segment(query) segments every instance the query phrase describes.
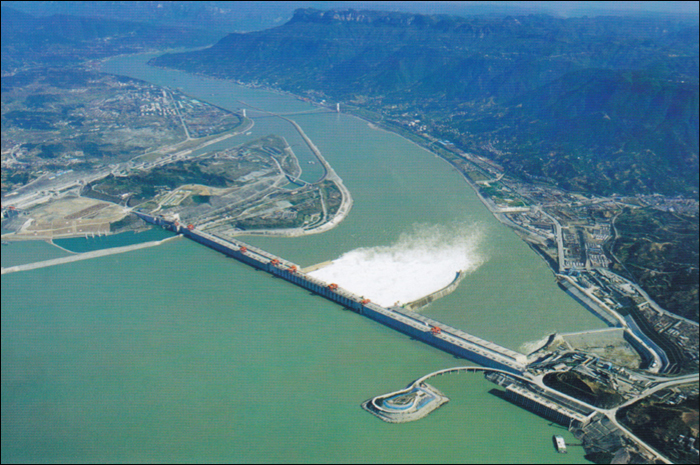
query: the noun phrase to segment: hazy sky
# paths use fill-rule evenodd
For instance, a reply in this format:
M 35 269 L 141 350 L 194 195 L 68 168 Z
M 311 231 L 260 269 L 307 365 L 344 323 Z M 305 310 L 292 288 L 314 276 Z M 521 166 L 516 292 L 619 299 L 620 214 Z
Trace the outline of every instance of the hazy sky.
M 518 12 L 529 11 L 543 11 L 562 16 L 571 16 L 594 15 L 604 13 L 617 13 L 621 14 L 635 12 L 677 13 L 697 16 L 699 12 L 698 7 L 699 2 L 611 2 L 582 1 L 578 2 L 534 1 L 529 2 L 396 2 L 402 4 L 400 9 L 407 10 L 415 9 L 425 13 L 432 10 L 436 13 L 448 12 L 462 9 L 471 13 L 481 10 L 491 12 L 495 10 L 506 13 L 511 9 Z M 361 8 L 367 7 L 369 9 L 378 4 L 393 9 L 390 3 L 380 1 L 358 2 Z
M 594 15 L 603 12 L 611 13 L 648 12 L 678 13 L 698 16 L 699 12 L 699 1 L 620 1 L 616 2 L 604 1 L 434 1 L 381 1 L 298 1 L 264 2 L 253 1 L 227 2 L 223 1 L 206 3 L 238 11 L 261 11 L 274 10 L 289 12 L 302 7 L 312 7 L 324 10 L 345 8 L 397 10 L 421 13 L 450 13 L 477 14 L 481 12 L 488 13 L 503 13 L 544 12 L 564 16 L 579 16 L 585 14 Z M 42 1 L 30 2 L 2 1 L 2 5 L 9 5 L 13 7 L 38 13 L 42 10 L 49 14 L 67 11 L 76 14 L 76 6 L 81 5 L 87 10 L 93 11 L 100 10 L 100 5 L 95 5 L 91 2 L 56 2 Z M 104 2 L 120 5 L 128 10 L 128 3 L 124 5 L 120 2 Z
M 399 2 L 367 1 L 365 2 L 328 2 L 332 4 L 340 4 L 356 3 L 358 9 L 375 9 L 379 7 L 392 10 L 396 9 L 426 13 L 454 13 L 462 10 L 466 13 L 476 14 L 480 10 L 491 13 L 495 11 L 505 13 L 512 9 L 516 13 L 521 13 L 525 11 L 538 12 L 545 12 L 562 16 L 572 16 L 640 12 L 677 13 L 688 15 L 699 15 L 699 2 L 691 1 L 625 1 L 621 2 L 599 1 L 495 1 L 485 2 L 471 1 Z M 311 3 L 318 3 L 318 8 L 329 9 L 318 2 Z
M 295 9 L 310 7 L 323 10 L 342 9 L 397 11 L 422 14 L 444 14 L 464 16 L 485 14 L 520 15 L 543 13 L 561 17 L 624 15 L 632 13 L 673 13 L 683 15 L 685 20 L 697 22 L 699 13 L 698 2 L 672 1 L 667 2 L 657 1 L 643 2 L 637 1 L 617 2 L 595 1 L 483 1 L 381 1 L 291 1 L 269 2 L 240 1 L 236 2 L 222 1 L 184 2 L 130 2 L 108 1 L 95 2 L 13 1 L 2 1 L 2 6 L 9 6 L 34 15 L 43 16 L 57 14 L 106 17 L 164 24 L 174 24 L 195 27 L 204 27 L 224 33 L 260 30 L 280 25 L 291 18 Z M 188 11 L 188 15 L 181 14 L 183 8 Z
M 491 3 L 514 4 L 521 6 L 529 5 L 556 12 L 562 15 L 567 16 L 572 13 L 589 10 L 593 11 L 598 10 L 604 10 L 626 12 L 636 12 L 640 11 L 657 12 L 669 12 L 687 14 L 699 14 L 698 2 L 692 1 L 624 1 L 617 2 L 603 1 L 545 1 L 523 2 L 517 1 L 515 2 L 489 2 Z

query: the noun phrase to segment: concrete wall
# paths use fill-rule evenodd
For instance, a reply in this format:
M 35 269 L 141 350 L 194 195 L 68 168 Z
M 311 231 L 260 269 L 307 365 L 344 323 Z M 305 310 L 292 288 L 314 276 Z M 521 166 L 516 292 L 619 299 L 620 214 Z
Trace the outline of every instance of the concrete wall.
M 505 392 L 505 397 L 512 402 L 525 408 L 536 414 L 553 421 L 568 428 L 572 418 L 560 412 L 558 412 L 529 398 L 523 396 L 513 391 L 507 389 Z
M 164 226 L 181 234 L 195 241 L 256 268 L 263 270 L 313 292 L 354 311 L 371 319 L 451 354 L 473 361 L 483 366 L 502 370 L 517 374 L 522 372 L 492 359 L 471 351 L 467 348 L 453 344 L 432 334 L 429 325 L 402 313 L 393 317 L 394 312 L 371 303 L 362 304 L 359 297 L 352 295 L 345 296 L 338 292 L 332 291 L 324 284 L 313 282 L 312 279 L 272 264 L 269 259 L 264 257 L 256 258 L 257 254 L 251 252 L 243 253 L 235 249 L 237 244 L 231 243 L 230 247 L 212 240 L 196 231 L 191 231 L 185 228 L 175 228 L 171 224 L 151 215 L 137 214 L 150 223 Z M 413 320 L 415 326 L 400 319 Z
M 620 327 L 621 323 L 602 309 L 593 301 L 587 296 L 569 283 L 564 283 L 558 282 L 559 286 L 578 302 L 608 325 L 615 327 L 615 326 Z
M 624 340 L 624 328 L 615 327 L 602 330 L 575 332 L 577 333 L 565 333 L 559 334 L 563 339 L 570 343 L 573 347 L 582 349 L 589 347 L 604 347 L 607 345 L 616 345 Z
M 629 326 L 629 331 L 635 335 L 625 332 L 625 338 L 642 356 L 646 362 L 646 357 L 654 358 L 650 351 L 654 351 L 661 361 L 660 373 L 664 371 L 669 367 L 670 363 L 665 351 L 650 339 L 638 326 L 630 314 L 625 317 L 625 319 Z
M 408 309 L 413 310 L 423 307 L 431 303 L 436 300 L 445 296 L 455 291 L 460 281 L 464 278 L 465 274 L 460 270 L 456 275 L 455 279 L 447 286 L 437 291 L 426 296 L 411 302 L 403 306 Z

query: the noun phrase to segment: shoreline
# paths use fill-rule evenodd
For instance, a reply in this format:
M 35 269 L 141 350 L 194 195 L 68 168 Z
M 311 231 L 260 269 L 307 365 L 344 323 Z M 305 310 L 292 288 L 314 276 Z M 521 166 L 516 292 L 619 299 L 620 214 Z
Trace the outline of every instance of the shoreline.
M 345 114 L 363 121 L 367 122 L 369 127 L 374 130 L 379 130 L 393 134 L 433 155 L 445 163 L 458 172 L 460 176 L 467 185 L 469 185 L 478 198 L 498 222 L 502 224 L 512 231 L 525 243 L 528 244 L 530 243 L 518 233 L 518 229 L 502 216 L 506 212 L 498 211 L 495 206 L 490 203 L 480 192 L 477 185 L 463 172 L 449 161 L 439 154 L 399 133 L 385 127 L 379 123 L 368 119 L 364 117 L 350 113 Z M 551 270 L 556 276 L 557 270 Z M 470 160 L 466 159 L 468 163 L 472 163 Z M 545 261 L 549 267 L 550 264 Z
M 334 183 L 341 193 L 341 203 L 335 215 L 324 223 L 316 227 L 306 230 L 302 228 L 286 229 L 276 230 L 272 229 L 252 231 L 248 232 L 242 231 L 238 234 L 232 235 L 232 237 L 243 236 L 264 236 L 297 237 L 322 233 L 334 228 L 344 220 L 348 215 L 354 202 L 351 194 L 349 190 L 344 184 L 341 178 L 323 156 L 321 152 L 303 130 L 300 125 L 293 120 L 284 116 L 255 107 L 239 100 L 240 103 L 248 107 L 264 112 L 282 119 L 292 124 L 324 169 L 325 173 L 322 177 L 312 184 L 317 184 L 326 180 Z
M 346 111 L 345 114 L 366 122 L 371 129 L 384 131 L 395 135 L 433 155 L 444 162 L 457 171 L 466 184 L 470 186 L 475 194 L 497 221 L 509 229 L 534 252 L 537 257 L 544 261 L 556 279 L 560 274 L 558 269 L 553 268 L 551 263 L 532 248 L 533 241 L 525 234 L 529 235 L 529 231 L 522 231 L 520 227 L 509 220 L 505 215 L 511 211 L 499 208 L 482 195 L 477 184 L 467 176 L 467 174 L 449 160 L 436 151 L 430 150 L 431 142 L 427 147 L 388 127 L 381 123 L 356 114 L 351 111 Z M 681 318 L 697 326 L 697 323 L 670 312 L 662 308 L 642 290 L 640 286 L 634 285 L 658 313 L 662 312 L 673 318 Z M 257 88 L 299 99 L 301 96 L 285 91 L 277 90 L 265 87 Z M 454 155 L 479 168 L 481 168 L 471 160 L 451 151 Z M 242 85 L 228 79 L 216 78 L 247 88 L 249 86 Z M 617 312 L 610 310 L 610 313 L 618 319 L 622 318 Z M 530 206 L 526 206 L 512 211 L 530 210 Z M 312 105 L 324 108 L 328 107 L 311 101 Z M 505 175 L 505 170 L 498 176 L 498 180 Z M 323 232 L 331 227 L 316 232 Z M 417 137 L 423 137 L 417 134 L 412 133 Z
M 430 143 L 422 136 L 407 130 L 411 134 L 425 141 L 427 147 L 418 141 L 413 140 L 379 121 L 375 121 L 366 116 L 355 114 L 352 108 L 348 108 L 344 113 L 366 122 L 371 129 L 389 132 L 398 136 L 441 159 L 457 170 L 466 183 L 470 186 L 482 203 L 496 219 L 500 223 L 512 230 L 523 242 L 530 246 L 530 242 L 520 229 L 503 215 L 509 211 L 499 208 L 481 194 L 478 185 L 469 178 L 467 174 L 444 155 L 430 149 L 435 141 Z M 298 237 L 303 235 L 321 233 L 333 228 L 347 216 L 347 212 L 339 210 L 334 218 L 319 226 L 306 231 L 300 228 L 293 230 L 272 230 L 242 231 L 234 235 Z M 248 89 L 262 90 L 278 95 L 289 96 L 298 100 L 307 99 L 300 95 L 284 90 L 264 85 L 255 85 L 243 83 L 232 78 L 215 76 L 200 72 L 192 72 L 176 68 L 170 68 L 163 66 L 157 66 L 147 63 L 150 67 L 167 70 L 176 70 L 184 73 L 225 82 Z M 477 167 L 482 168 L 476 163 L 468 156 L 463 156 L 450 150 L 447 150 L 456 157 L 463 159 L 468 163 Z M 332 104 L 324 104 L 311 100 L 310 104 L 315 107 L 332 110 Z M 544 260 L 547 266 L 555 276 L 559 273 L 559 269 L 553 269 L 551 263 L 535 252 L 538 257 Z M 109 58 L 104 58 L 100 64 L 100 72 L 103 63 Z M 133 55 L 147 54 L 152 52 L 141 52 Z M 647 301 L 653 302 L 647 295 Z M 344 195 L 341 209 L 345 202 Z M 284 119 L 291 122 L 289 119 L 279 116 Z M 360 111 L 362 107 L 355 107 Z M 672 314 L 675 318 L 679 315 Z M 310 144 L 312 151 L 314 147 Z M 488 159 L 483 160 L 490 163 Z M 498 179 L 503 176 L 503 172 Z
M 131 232 L 138 234 L 152 229 L 154 228 L 146 226 L 135 229 L 129 229 L 114 231 L 106 231 L 94 235 L 83 233 L 68 233 L 64 235 L 44 235 L 40 236 L 18 235 L 15 233 L 9 233 L 1 236 L 1 240 L 9 242 L 42 241 L 49 243 L 61 249 L 61 246 L 52 243 L 53 240 L 77 238 L 94 238 L 111 236 Z

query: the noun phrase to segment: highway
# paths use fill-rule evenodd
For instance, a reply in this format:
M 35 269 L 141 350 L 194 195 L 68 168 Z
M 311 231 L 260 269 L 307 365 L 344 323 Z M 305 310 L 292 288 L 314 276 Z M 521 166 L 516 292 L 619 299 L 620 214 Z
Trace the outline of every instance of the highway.
M 417 379 L 404 390 L 398 392 L 408 391 L 433 377 L 447 374 L 464 372 L 468 373 L 479 372 L 494 372 L 501 373 L 526 383 L 534 385 L 550 395 L 563 398 L 572 403 L 580 406 L 582 410 L 587 410 L 604 415 L 630 440 L 657 460 L 666 463 L 672 463 L 667 458 L 640 439 L 624 426 L 617 421 L 616 415 L 619 410 L 643 399 L 663 389 L 685 384 L 698 383 L 699 379 L 698 374 L 692 374 L 671 379 L 655 377 L 664 381 L 648 389 L 641 394 L 612 409 L 601 409 L 555 390 L 545 385 L 543 381 L 544 375 L 532 377 L 526 374 L 521 376 L 502 370 L 490 368 L 467 366 L 461 366 L 435 371 Z
M 683 384 L 698 383 L 699 379 L 698 374 L 693 374 L 676 378 L 659 384 L 645 391 L 641 394 L 615 408 L 607 410 L 600 411 L 605 414 L 617 428 L 624 432 L 626 436 L 644 450 L 646 450 L 653 455 L 655 459 L 664 463 L 671 464 L 670 460 L 640 439 L 626 427 L 617 421 L 616 416 L 619 410 L 643 399 L 663 389 Z
M 562 231 L 562 227 L 559 221 L 553 216 L 547 213 L 543 210 L 537 206 L 537 210 L 541 212 L 545 216 L 551 220 L 555 224 L 556 232 L 558 255 L 559 273 L 562 273 L 564 268 L 564 258 L 565 260 L 564 252 Z
M 192 138 L 190 134 L 186 124 L 179 108 L 172 94 L 172 92 L 168 92 L 168 94 L 172 102 L 174 108 L 177 113 L 183 127 L 186 136 L 186 140 L 191 140 Z

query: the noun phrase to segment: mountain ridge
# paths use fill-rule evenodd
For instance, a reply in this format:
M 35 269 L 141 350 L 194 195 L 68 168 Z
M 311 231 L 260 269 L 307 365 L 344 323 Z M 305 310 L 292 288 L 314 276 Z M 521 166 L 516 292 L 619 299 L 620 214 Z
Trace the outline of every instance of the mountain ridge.
M 647 18 L 554 18 L 547 15 L 464 17 L 355 10 L 326 11 L 300 8 L 286 24 L 264 31 L 230 34 L 211 47 L 195 53 L 167 54 L 152 60 L 152 64 L 245 81 L 256 81 L 296 93 L 313 93 L 329 100 L 348 102 L 361 101 L 369 109 L 399 121 L 417 114 L 434 137 L 447 138 L 465 150 L 478 151 L 486 144 L 498 148 L 497 162 L 536 176 L 545 176 L 562 187 L 599 193 L 640 193 L 657 192 L 697 196 L 697 182 L 698 138 L 698 63 L 697 24 L 667 19 L 651 21 Z M 561 164 L 547 159 L 547 155 L 561 152 Z M 583 177 L 572 169 L 585 169 Z M 580 157 L 589 163 L 572 162 Z
M 173 26 L 158 26 L 151 24 L 133 21 L 61 14 L 39 17 L 3 5 L 1 18 L 2 56 L 2 69 L 5 74 L 27 66 L 60 66 L 81 61 L 87 58 L 99 58 L 117 53 L 134 53 L 149 47 L 161 49 L 169 47 L 199 44 L 204 45 L 221 37 L 220 35 Z

